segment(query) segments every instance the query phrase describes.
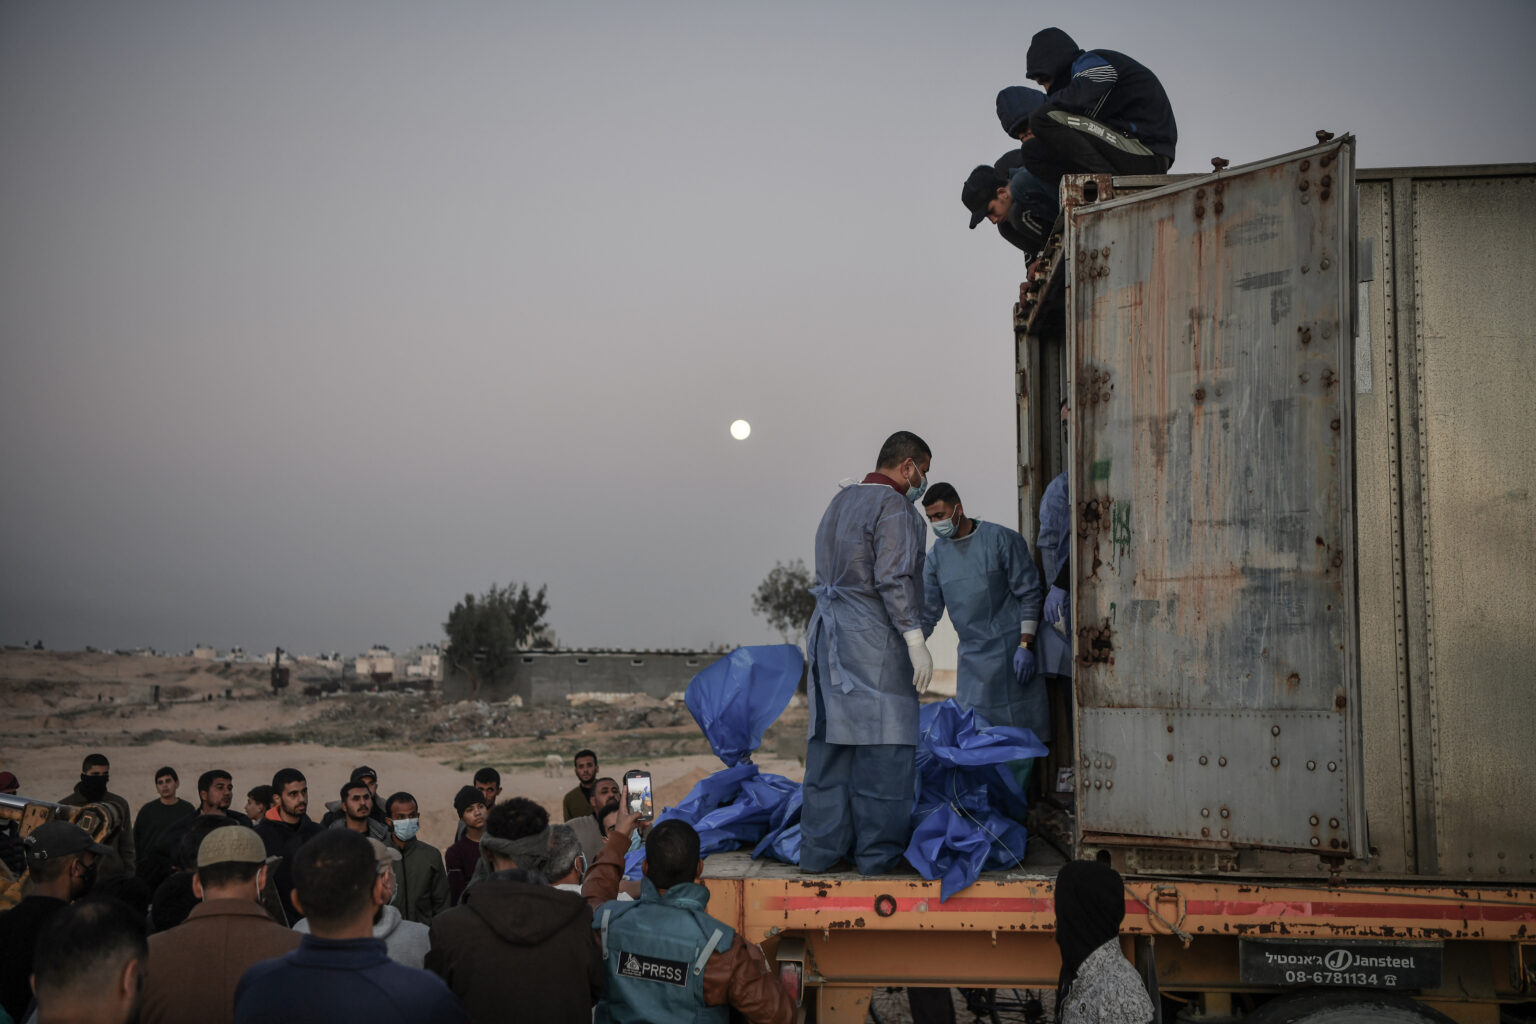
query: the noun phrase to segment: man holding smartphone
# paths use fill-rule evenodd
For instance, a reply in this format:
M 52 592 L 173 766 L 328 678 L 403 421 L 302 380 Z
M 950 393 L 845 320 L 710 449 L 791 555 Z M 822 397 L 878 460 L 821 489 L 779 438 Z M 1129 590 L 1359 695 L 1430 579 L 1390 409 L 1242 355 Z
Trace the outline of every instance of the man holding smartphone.
M 632 834 L 640 819 L 625 804 L 596 862 L 588 870 L 581 893 L 593 910 L 592 930 L 603 962 L 604 990 L 594 1015 L 597 1021 L 632 1022 L 714 1019 L 708 1011 L 729 1007 L 751 1024 L 793 1024 L 797 1015 L 795 1004 L 770 968 L 761 949 L 706 912 L 710 891 L 699 881 L 703 868 L 698 834 L 691 825 L 676 819 L 657 823 L 646 838 L 641 898 L 623 903 L 616 898 Z
M 915 505 L 926 489 L 932 451 L 918 435 L 900 430 L 884 441 L 874 472 L 834 495 L 817 530 L 815 552 L 815 609 L 807 633 L 811 711 L 803 790 L 801 870 L 823 874 L 848 855 L 861 875 L 878 875 L 900 864 L 909 839 L 919 715 L 919 696 L 931 683 L 933 664 L 922 630 L 923 584 L 927 523 Z

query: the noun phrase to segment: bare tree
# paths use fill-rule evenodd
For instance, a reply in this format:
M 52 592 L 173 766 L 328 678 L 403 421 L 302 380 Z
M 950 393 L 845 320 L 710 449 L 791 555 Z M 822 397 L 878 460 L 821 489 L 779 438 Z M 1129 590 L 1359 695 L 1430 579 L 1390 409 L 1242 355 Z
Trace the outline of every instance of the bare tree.
M 813 579 L 802 558 L 789 563 L 778 562 L 760 584 L 753 598 L 753 612 L 766 618 L 770 626 L 779 632 L 785 643 L 802 644 L 816 603 L 815 597 L 809 591 Z

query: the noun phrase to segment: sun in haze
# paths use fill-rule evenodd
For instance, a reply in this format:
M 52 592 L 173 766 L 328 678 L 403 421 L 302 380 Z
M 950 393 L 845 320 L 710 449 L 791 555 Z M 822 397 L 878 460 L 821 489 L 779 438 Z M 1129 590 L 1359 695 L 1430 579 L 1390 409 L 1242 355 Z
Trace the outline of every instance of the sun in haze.
M 751 426 L 749 422 L 743 419 L 736 419 L 730 426 L 730 432 L 733 438 L 740 440 L 744 440 L 751 434 Z

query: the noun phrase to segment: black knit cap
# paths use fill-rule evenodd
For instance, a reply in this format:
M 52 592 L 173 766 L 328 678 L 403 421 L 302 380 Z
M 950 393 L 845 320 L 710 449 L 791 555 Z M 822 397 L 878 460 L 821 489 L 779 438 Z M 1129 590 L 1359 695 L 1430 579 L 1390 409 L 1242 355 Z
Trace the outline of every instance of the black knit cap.
M 454 800 L 454 807 L 457 814 L 461 817 L 467 809 L 475 804 L 485 804 L 484 794 L 474 786 L 464 786 L 456 794 Z

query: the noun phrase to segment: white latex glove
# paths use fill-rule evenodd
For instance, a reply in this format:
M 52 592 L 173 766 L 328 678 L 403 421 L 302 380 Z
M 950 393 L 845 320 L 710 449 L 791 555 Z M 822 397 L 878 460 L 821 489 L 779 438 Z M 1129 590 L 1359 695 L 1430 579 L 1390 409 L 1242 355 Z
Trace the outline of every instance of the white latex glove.
M 909 654 L 913 667 L 913 684 L 918 694 L 925 694 L 931 683 L 933 674 L 933 662 L 922 633 L 921 629 L 912 629 L 903 634 L 909 649 Z

